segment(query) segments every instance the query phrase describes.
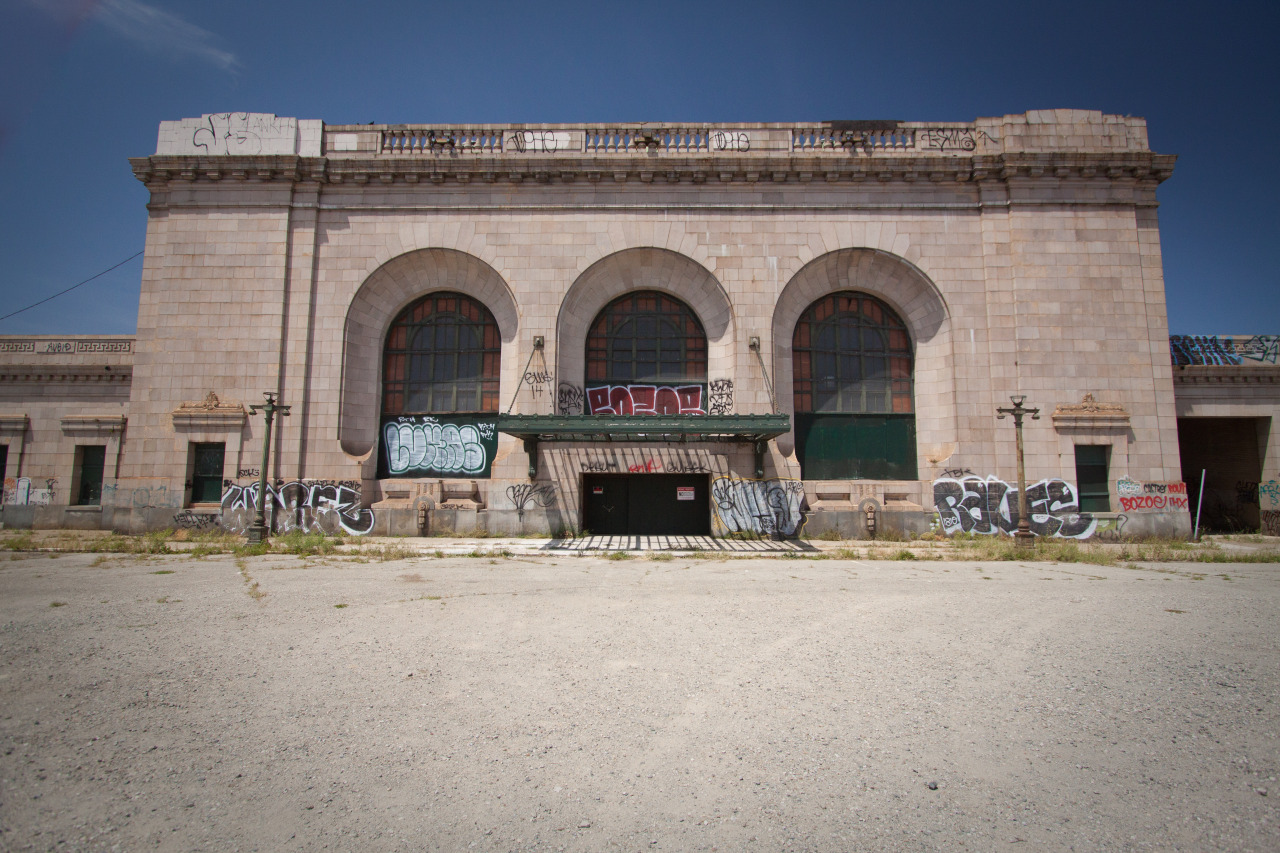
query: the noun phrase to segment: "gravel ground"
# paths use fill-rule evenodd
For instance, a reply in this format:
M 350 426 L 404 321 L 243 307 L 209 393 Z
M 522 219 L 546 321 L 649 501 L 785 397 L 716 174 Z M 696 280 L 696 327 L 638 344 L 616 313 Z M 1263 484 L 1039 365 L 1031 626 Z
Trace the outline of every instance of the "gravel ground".
M 331 559 L 12 554 L 0 561 L 0 850 L 814 850 L 1183 850 L 1280 850 L 1279 564 L 1118 566 L 773 559 L 434 558 L 362 563 Z

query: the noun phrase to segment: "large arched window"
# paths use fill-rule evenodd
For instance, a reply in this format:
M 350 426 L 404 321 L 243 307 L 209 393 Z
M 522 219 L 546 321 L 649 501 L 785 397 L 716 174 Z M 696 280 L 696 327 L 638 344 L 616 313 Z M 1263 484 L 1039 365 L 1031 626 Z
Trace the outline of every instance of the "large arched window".
M 863 293 L 845 291 L 827 295 L 810 305 L 797 321 L 793 338 L 793 384 L 798 456 L 805 479 L 916 479 L 916 469 L 912 347 L 907 327 L 897 314 L 880 300 Z
M 597 315 L 588 332 L 585 353 L 588 414 L 706 414 L 704 401 L 707 366 L 707 341 L 703 326 L 691 309 L 678 299 L 656 291 L 636 291 L 613 300 Z
M 706 378 L 707 350 L 706 336 L 698 319 L 685 304 L 674 298 L 655 291 L 637 291 L 612 300 L 599 314 L 589 330 L 586 347 L 587 383 L 606 382 L 614 384 L 646 383 L 665 383 L 691 381 L 704 382 Z
M 497 324 L 491 312 L 480 302 L 459 293 L 437 292 L 417 300 L 402 311 L 391 324 L 384 349 L 382 412 L 384 416 L 412 414 L 477 413 L 498 411 L 500 336 Z

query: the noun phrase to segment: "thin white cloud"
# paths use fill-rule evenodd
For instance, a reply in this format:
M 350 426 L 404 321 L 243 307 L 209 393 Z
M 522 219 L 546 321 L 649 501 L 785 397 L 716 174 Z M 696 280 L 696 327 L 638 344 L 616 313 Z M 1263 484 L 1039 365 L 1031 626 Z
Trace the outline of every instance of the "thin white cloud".
M 236 55 L 217 46 L 218 36 L 155 6 L 135 0 L 26 0 L 27 4 L 69 24 L 90 21 L 99 23 L 114 33 L 155 53 L 177 58 L 194 58 L 230 72 L 238 71 L 240 64 Z

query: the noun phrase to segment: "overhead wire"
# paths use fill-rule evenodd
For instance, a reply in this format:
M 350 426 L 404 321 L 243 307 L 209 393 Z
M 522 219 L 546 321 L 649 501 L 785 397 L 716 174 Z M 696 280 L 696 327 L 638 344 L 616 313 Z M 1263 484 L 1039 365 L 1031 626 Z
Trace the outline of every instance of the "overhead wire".
M 80 287 L 122 266 L 143 254 L 145 250 L 139 250 L 138 252 L 122 261 L 72 286 L 30 305 L 6 315 L 0 318 L 1 322 L 43 304 Z

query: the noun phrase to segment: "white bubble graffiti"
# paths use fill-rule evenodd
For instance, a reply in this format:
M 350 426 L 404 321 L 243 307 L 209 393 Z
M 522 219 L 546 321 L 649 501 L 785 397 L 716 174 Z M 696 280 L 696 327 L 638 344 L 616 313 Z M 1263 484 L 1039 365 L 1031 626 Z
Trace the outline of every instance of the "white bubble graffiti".
M 476 474 L 483 472 L 486 466 L 486 454 L 476 427 L 472 425 L 459 426 L 446 423 L 389 423 L 383 428 L 389 472 L 394 475 L 411 470 L 432 470 L 444 473 L 458 473 Z

